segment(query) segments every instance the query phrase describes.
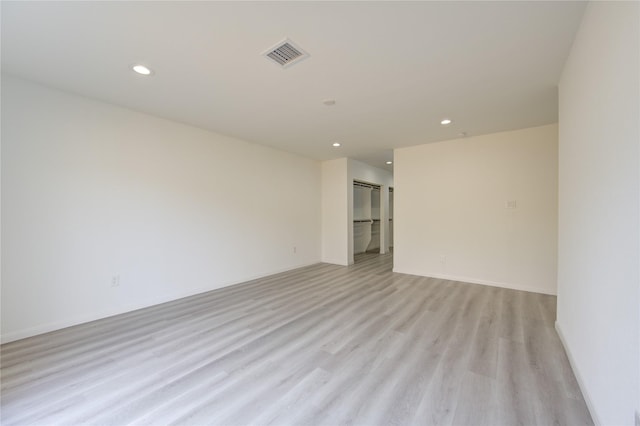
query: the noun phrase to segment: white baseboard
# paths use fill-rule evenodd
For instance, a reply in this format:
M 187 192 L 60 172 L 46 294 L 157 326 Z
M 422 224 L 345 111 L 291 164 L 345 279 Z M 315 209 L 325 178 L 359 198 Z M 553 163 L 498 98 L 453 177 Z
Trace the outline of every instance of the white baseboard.
M 142 303 L 128 305 L 106 310 L 96 313 L 69 318 L 64 320 L 35 326 L 3 334 L 0 337 L 0 343 L 6 343 L 42 334 L 93 321 L 106 318 L 173 301 L 222 288 L 289 271 L 320 263 L 319 261 L 315 261 L 286 268 L 271 271 L 268 273 L 245 277 L 243 279 L 224 283 L 220 285 L 197 289 L 186 292 L 151 298 Z
M 394 267 L 393 272 L 427 277 L 468 283 L 485 285 L 490 286 L 510 289 L 530 292 L 557 296 L 557 293 L 548 291 L 544 289 L 516 284 L 491 281 L 469 277 L 465 277 L 433 273 L 420 273 L 412 271 L 400 270 L 395 269 Z
M 589 412 L 595 425 L 598 426 L 602 425 L 596 413 L 595 408 L 587 391 L 580 373 L 576 366 L 574 359 L 569 347 L 566 342 L 564 335 L 558 322 L 556 320 L 555 324 L 555 328 L 566 353 L 571 367 L 578 383 L 579 387 L 581 391 Z
M 322 259 L 321 262 L 324 263 L 342 266 L 349 266 L 349 263 L 339 259 Z

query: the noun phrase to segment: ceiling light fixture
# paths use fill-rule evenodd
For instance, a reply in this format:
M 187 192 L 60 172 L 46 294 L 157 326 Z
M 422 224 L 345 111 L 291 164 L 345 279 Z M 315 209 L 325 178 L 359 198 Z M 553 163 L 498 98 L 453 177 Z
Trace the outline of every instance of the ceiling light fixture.
M 334 147 L 340 147 L 341 145 L 341 143 L 337 142 L 335 142 L 331 145 Z
M 389 165 L 393 164 L 393 162 L 391 161 L 386 161 L 386 164 Z
M 145 66 L 140 64 L 137 64 L 132 66 L 132 70 L 138 74 L 148 76 L 152 74 L 152 70 L 149 68 Z
M 444 126 L 448 125 L 452 123 L 452 120 L 447 118 L 443 119 L 442 119 L 440 123 Z

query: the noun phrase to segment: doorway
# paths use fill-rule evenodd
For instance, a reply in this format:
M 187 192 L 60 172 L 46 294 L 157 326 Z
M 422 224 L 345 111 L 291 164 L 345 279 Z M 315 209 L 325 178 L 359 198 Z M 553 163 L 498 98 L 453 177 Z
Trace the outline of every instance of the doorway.
M 393 219 L 394 191 L 393 187 L 389 187 L 389 192 L 388 225 L 388 243 L 389 251 L 393 253 L 393 234 L 394 236 L 393 229 Z
M 358 181 L 354 181 L 353 186 L 353 231 L 354 263 L 379 254 L 381 246 L 381 214 L 382 208 L 381 186 L 373 184 Z

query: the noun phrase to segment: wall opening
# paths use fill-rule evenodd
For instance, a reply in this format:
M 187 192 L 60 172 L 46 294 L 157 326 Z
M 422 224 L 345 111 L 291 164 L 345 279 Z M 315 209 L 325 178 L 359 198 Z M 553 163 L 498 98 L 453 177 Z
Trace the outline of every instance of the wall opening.
M 353 234 L 354 260 L 355 262 L 371 255 L 380 254 L 381 250 L 381 213 L 383 209 L 381 193 L 381 186 L 364 182 L 354 180 L 353 187 Z

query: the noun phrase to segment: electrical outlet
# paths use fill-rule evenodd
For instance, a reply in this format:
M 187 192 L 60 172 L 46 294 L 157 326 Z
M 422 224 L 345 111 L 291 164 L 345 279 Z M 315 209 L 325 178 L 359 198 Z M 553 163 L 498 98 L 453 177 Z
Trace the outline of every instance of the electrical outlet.
M 445 255 L 441 255 L 440 258 L 440 263 L 443 265 L 445 265 L 447 261 L 447 257 Z
M 120 284 L 120 275 L 118 274 L 113 276 L 112 275 L 111 283 L 111 287 L 118 287 Z
M 505 201 L 505 209 L 516 209 L 517 207 L 517 200 L 509 200 Z

